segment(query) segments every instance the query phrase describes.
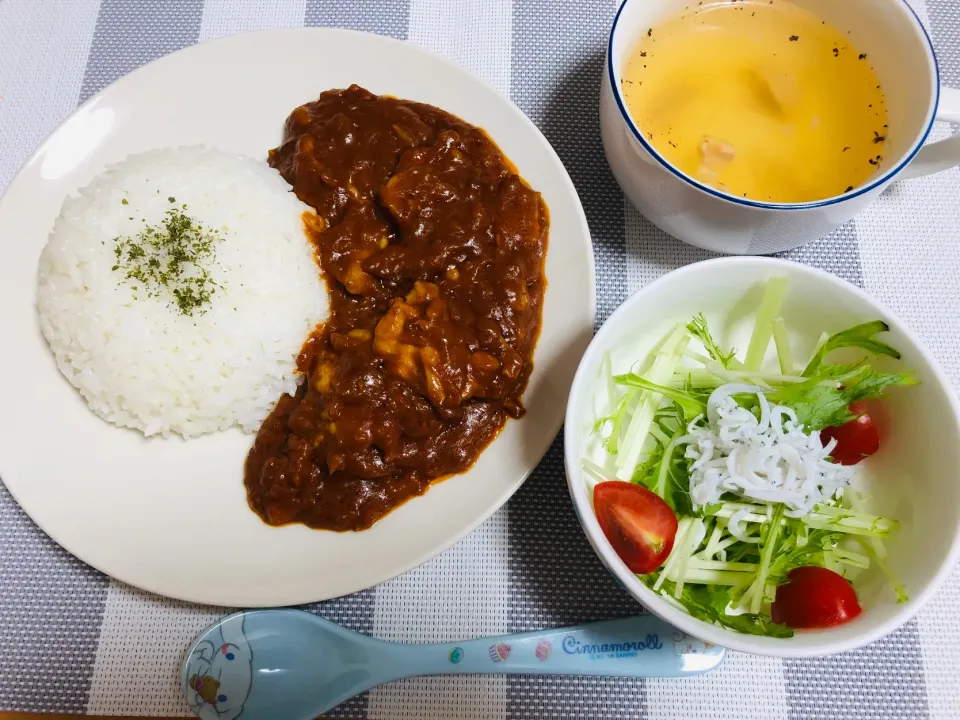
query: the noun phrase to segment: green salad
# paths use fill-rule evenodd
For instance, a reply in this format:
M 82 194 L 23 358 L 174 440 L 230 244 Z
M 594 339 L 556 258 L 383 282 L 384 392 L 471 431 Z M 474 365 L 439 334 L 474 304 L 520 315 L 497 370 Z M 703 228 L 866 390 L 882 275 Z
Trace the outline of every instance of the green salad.
M 600 527 L 622 560 L 650 588 L 699 619 L 744 633 L 790 638 L 795 630 L 829 627 L 853 620 L 861 611 L 854 584 L 857 574 L 874 565 L 885 574 L 899 601 L 906 601 L 906 591 L 888 569 L 883 541 L 898 528 L 897 520 L 866 513 L 866 499 L 852 485 L 860 461 L 879 450 L 880 440 L 867 402 L 883 397 L 890 387 L 915 384 L 912 373 L 881 372 L 869 364 L 874 356 L 900 357 L 897 350 L 878 339 L 890 328 L 879 320 L 819 338 L 812 355 L 797 364 L 780 311 L 788 286 L 784 278 L 767 281 L 745 353 L 719 346 L 702 314 L 676 326 L 626 373 L 614 375 L 608 355 L 602 367 L 610 398 L 609 413 L 595 424 L 603 447 L 602 461 L 583 460 Z M 773 373 L 761 367 L 772 342 L 780 367 Z M 845 348 L 844 363 L 830 363 L 831 352 Z

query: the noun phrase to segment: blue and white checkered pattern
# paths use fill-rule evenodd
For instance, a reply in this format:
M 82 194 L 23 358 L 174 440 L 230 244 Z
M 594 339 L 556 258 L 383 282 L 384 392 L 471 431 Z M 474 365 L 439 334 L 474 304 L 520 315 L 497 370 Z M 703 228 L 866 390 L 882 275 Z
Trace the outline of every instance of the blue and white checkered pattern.
M 595 243 L 600 320 L 607 316 L 630 292 L 673 268 L 708 256 L 678 243 L 651 226 L 625 202 L 606 166 L 598 136 L 597 95 L 606 35 L 617 0 L 59 0 L 0 0 L 0 190 L 49 132 L 83 100 L 139 65 L 182 47 L 216 37 L 260 28 L 311 25 L 348 27 L 400 37 L 454 59 L 508 94 L 544 132 L 569 170 L 583 202 Z M 819 660 L 785 661 L 734 654 L 718 672 L 687 681 L 495 676 L 415 679 L 378 688 L 334 711 L 338 717 L 487 720 L 514 718 L 730 718 L 903 719 L 960 717 L 960 574 L 956 574 L 922 614 L 897 633 L 858 652 Z M 194 634 L 224 611 L 160 599 L 111 581 L 69 556 L 34 526 L 0 485 L 0 709 L 130 715 L 187 715 L 175 678 L 181 652 Z M 601 567 L 579 529 L 564 486 L 561 445 L 558 439 L 531 478 L 506 507 L 455 547 L 420 568 L 374 589 L 308 608 L 351 628 L 393 640 L 433 641 L 527 630 L 631 614 L 638 608 Z M 960 173 L 956 170 L 894 186 L 869 210 L 832 236 L 790 254 L 793 259 L 822 267 L 866 289 L 914 326 L 957 384 L 960 379 Z M 960 0 L 909 0 L 933 33 L 946 83 L 960 87 Z

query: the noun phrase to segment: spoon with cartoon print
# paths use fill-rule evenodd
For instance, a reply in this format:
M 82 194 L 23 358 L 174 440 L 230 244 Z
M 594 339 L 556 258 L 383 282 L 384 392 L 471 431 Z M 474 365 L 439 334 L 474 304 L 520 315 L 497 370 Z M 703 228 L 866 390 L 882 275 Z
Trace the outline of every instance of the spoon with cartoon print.
M 726 651 L 683 634 L 654 616 L 647 615 L 570 627 L 491 638 L 425 645 L 398 644 L 367 637 L 301 610 L 267 610 L 237 613 L 224 618 L 199 635 L 186 654 L 182 669 L 182 687 L 191 708 L 200 718 L 215 720 L 274 718 L 310 720 L 359 693 L 383 683 L 413 676 L 465 673 L 482 674 L 570 674 L 635 677 L 686 677 L 712 670 L 723 662 Z

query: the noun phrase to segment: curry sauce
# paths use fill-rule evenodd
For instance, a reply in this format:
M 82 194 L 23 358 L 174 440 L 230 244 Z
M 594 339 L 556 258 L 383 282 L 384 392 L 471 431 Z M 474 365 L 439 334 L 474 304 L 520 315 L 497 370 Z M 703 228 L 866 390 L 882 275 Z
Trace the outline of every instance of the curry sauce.
M 331 318 L 307 340 L 297 361 L 305 379 L 295 397 L 285 395 L 262 425 L 245 465 L 245 483 L 251 507 L 269 524 L 303 523 L 311 527 L 344 531 L 365 529 L 408 498 L 424 493 L 434 480 L 467 470 L 510 418 L 523 417 L 522 395 L 531 373 L 546 283 L 543 270 L 549 226 L 547 207 L 483 131 L 433 106 L 373 94 L 354 85 L 347 90 L 323 92 L 317 101 L 296 108 L 286 122 L 284 143 L 269 154 L 269 161 L 292 186 L 297 196 L 317 211 L 303 217 L 329 288 Z

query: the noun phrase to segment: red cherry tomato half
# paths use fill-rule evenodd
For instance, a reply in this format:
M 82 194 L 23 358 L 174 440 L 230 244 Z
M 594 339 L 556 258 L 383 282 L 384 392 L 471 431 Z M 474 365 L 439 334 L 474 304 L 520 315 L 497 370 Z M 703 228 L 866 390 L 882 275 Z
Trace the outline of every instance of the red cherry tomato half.
M 837 446 L 831 451 L 831 455 L 836 462 L 845 465 L 855 465 L 865 457 L 874 454 L 879 448 L 879 434 L 863 402 L 854 402 L 849 407 L 850 411 L 859 417 L 840 426 L 824 428 L 820 435 L 821 442 L 824 446 L 832 439 L 837 439 Z
M 830 627 L 846 623 L 858 616 L 862 611 L 855 592 L 850 583 L 840 575 L 826 568 L 810 566 L 795 568 L 789 572 L 787 584 L 779 585 L 771 611 L 773 622 L 783 623 L 792 628 L 803 629 L 814 629 Z
M 619 556 L 631 571 L 637 574 L 648 574 L 661 566 L 672 550 L 678 526 L 678 520 L 672 509 L 661 497 L 644 487 L 626 482 L 608 481 L 597 484 L 594 489 L 594 507 L 601 529 Z

